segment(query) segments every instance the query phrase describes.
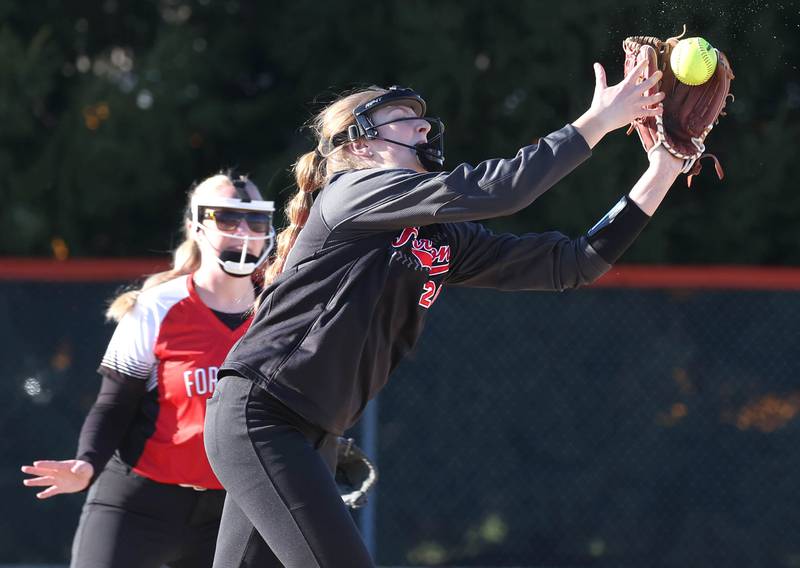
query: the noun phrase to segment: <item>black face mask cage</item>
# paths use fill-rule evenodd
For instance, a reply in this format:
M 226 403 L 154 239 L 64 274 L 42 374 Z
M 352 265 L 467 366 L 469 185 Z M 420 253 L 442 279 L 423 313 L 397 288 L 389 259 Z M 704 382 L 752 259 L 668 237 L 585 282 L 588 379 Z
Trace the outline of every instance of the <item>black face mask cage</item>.
M 441 171 L 444 167 L 444 124 L 442 120 L 436 117 L 425 117 L 426 104 L 420 95 L 413 90 L 392 85 L 387 93 L 378 96 L 357 107 L 353 112 L 356 124 L 349 126 L 345 137 L 341 133 L 334 137 L 332 141 L 336 145 L 347 142 L 352 142 L 362 137 L 369 139 L 380 139 L 377 128 L 391 123 L 410 120 L 424 120 L 431 125 L 431 134 L 426 142 L 412 146 L 388 139 L 382 140 L 415 150 L 418 158 L 423 167 L 429 171 Z M 373 122 L 371 115 L 376 109 L 391 104 L 405 105 L 413 109 L 418 117 L 406 117 L 379 124 Z

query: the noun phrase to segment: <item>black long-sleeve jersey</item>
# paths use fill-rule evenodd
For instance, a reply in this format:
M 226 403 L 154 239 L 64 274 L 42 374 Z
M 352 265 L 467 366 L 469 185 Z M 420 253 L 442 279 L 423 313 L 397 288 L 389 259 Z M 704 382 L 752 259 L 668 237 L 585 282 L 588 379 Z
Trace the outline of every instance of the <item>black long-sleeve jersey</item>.
M 412 349 L 422 331 L 428 310 L 446 286 L 465 286 L 512 290 L 561 290 L 589 283 L 611 268 L 585 236 L 573 240 L 557 232 L 521 235 L 496 234 L 471 221 L 507 215 L 523 209 L 591 155 L 583 137 L 570 125 L 519 151 L 513 159 L 488 160 L 474 167 L 464 164 L 447 173 L 420 173 L 404 169 L 375 169 L 351 170 L 336 174 L 319 193 L 282 273 L 264 292 L 251 328 L 234 347 L 220 369 L 220 377 L 233 373 L 251 379 L 304 418 L 338 435 L 355 423 L 370 399 L 382 388 L 403 356 Z M 626 232 L 632 241 L 648 218 L 636 208 L 642 221 Z

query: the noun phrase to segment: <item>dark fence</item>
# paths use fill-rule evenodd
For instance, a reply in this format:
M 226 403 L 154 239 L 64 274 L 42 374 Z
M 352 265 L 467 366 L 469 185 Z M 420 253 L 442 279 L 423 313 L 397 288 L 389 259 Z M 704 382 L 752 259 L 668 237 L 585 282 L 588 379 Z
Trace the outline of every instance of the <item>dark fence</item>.
M 378 460 L 382 475 L 375 498 L 377 559 L 380 565 L 666 567 L 800 567 L 800 420 L 800 359 L 796 355 L 800 293 L 791 291 L 595 288 L 559 294 L 447 289 L 432 308 L 428 328 L 412 357 L 401 365 L 378 401 Z M 0 486 L 4 495 L 0 523 L 0 562 L 65 563 L 83 496 L 72 495 L 37 503 L 32 490 L 22 487 L 19 465 L 37 458 L 68 458 L 74 451 L 78 429 L 99 385 L 94 370 L 113 328 L 102 323 L 103 304 L 120 283 L 0 282 L 0 324 L 4 353 Z

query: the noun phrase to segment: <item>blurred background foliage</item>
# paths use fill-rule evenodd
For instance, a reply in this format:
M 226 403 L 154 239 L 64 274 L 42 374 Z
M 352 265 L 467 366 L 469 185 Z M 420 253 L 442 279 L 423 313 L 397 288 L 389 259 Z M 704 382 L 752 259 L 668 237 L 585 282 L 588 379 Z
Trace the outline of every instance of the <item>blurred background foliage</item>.
M 623 38 L 632 34 L 677 35 L 684 25 L 728 54 L 736 74 L 729 114 L 708 139 L 728 174 L 720 183 L 708 166 L 688 191 L 680 181 L 624 262 L 800 265 L 795 229 L 800 199 L 791 187 L 800 167 L 794 144 L 800 133 L 800 10 L 797 2 L 669 0 L 457 1 L 164 0 L 0 1 L 0 255 L 49 257 L 158 256 L 177 242 L 180 213 L 190 183 L 232 165 L 250 176 L 280 208 L 293 191 L 289 167 L 312 144 L 301 126 L 340 90 L 372 84 L 412 86 L 427 96 L 430 112 L 446 120 L 449 164 L 507 155 L 579 116 L 591 102 L 594 60 L 605 65 L 611 82 L 621 79 Z M 514 297 L 454 290 L 432 314 L 425 346 L 399 370 L 381 403 L 378 561 L 406 565 L 479 564 L 571 566 L 800 566 L 796 464 L 800 401 L 792 319 L 797 312 L 795 294 L 742 292 L 709 293 L 587 290 L 579 295 Z M 102 303 L 117 285 L 13 282 L 0 292 L 0 334 L 5 340 L 7 393 L 0 424 L 9 433 L 1 445 L 0 486 L 7 498 L 0 524 L 0 561 L 57 562 L 66 559 L 83 495 L 36 504 L 20 482 L 19 464 L 43 456 L 67 456 L 74 448 L 78 427 L 97 390 L 92 373 L 112 328 L 101 326 Z M 575 236 L 592 225 L 634 182 L 647 163 L 637 139 L 618 130 L 602 142 L 591 159 L 525 212 L 489 223 L 498 230 L 524 231 L 557 228 Z
M 736 74 L 732 90 L 737 98 L 709 140 L 728 176 L 720 183 L 707 166 L 690 191 L 678 183 L 664 208 L 624 260 L 628 262 L 782 264 L 800 264 L 794 225 L 800 199 L 791 186 L 800 166 L 794 145 L 800 130 L 800 76 L 798 72 L 800 11 L 794 2 L 642 2 L 630 0 L 539 2 L 461 0 L 385 2 L 314 2 L 310 0 L 175 0 L 67 2 L 0 0 L 0 217 L 4 226 L 0 254 L 32 256 L 143 256 L 163 254 L 176 241 L 179 216 L 189 184 L 227 166 L 249 174 L 279 208 L 293 192 L 289 169 L 295 158 L 312 147 L 302 124 L 343 89 L 371 84 L 412 86 L 427 97 L 430 112 L 446 121 L 448 164 L 512 155 L 516 149 L 578 117 L 589 105 L 593 87 L 592 61 L 601 61 L 613 83 L 621 78 L 622 40 L 629 35 L 677 36 L 685 22 L 690 35 L 702 35 L 728 54 Z M 585 230 L 633 183 L 647 164 L 637 139 L 620 131 L 608 135 L 591 159 L 535 205 L 509 218 L 490 222 L 493 228 L 518 232 L 556 228 L 573 235 Z

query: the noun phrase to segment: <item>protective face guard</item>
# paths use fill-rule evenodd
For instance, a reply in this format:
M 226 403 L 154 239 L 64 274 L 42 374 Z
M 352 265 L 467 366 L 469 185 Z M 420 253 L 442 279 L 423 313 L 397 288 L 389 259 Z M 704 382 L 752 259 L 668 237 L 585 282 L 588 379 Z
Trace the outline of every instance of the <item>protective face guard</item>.
M 234 184 L 239 194 L 247 199 L 214 197 L 193 197 L 191 201 L 192 226 L 194 230 L 206 232 L 210 231 L 226 238 L 244 240 L 241 253 L 230 251 L 220 251 L 216 260 L 226 274 L 239 277 L 251 275 L 258 267 L 264 263 L 274 246 L 275 232 L 271 222 L 275 204 L 271 201 L 251 200 L 241 188 L 236 186 L 238 179 Z M 220 209 L 232 209 L 242 211 L 252 211 L 266 213 L 270 219 L 268 233 L 262 236 L 244 235 L 237 235 L 219 230 L 202 224 L 203 212 L 205 208 Z M 248 246 L 251 241 L 266 241 L 260 256 L 256 256 L 248 253 Z
M 444 123 L 438 118 L 425 116 L 426 104 L 420 95 L 413 90 L 392 85 L 387 93 L 378 96 L 357 107 L 353 112 L 356 124 L 349 126 L 347 132 L 347 141 L 352 142 L 362 137 L 369 139 L 378 139 L 415 150 L 418 158 L 423 167 L 429 171 L 441 171 L 444 167 Z M 426 143 L 421 143 L 413 146 L 396 141 L 380 137 L 378 133 L 378 127 L 396 122 L 421 119 L 427 121 L 431 126 L 431 135 Z M 385 123 L 375 124 L 372 119 L 371 114 L 379 108 L 388 105 L 402 105 L 411 107 L 418 116 L 396 119 Z

